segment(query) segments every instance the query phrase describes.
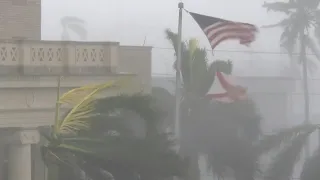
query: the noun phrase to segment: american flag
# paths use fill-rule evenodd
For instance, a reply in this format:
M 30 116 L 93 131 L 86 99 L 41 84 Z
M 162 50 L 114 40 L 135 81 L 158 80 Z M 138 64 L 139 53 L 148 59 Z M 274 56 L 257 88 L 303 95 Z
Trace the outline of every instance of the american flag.
M 203 15 L 191 12 L 189 12 L 194 19 L 203 31 L 207 37 L 209 41 L 212 48 L 213 49 L 222 42 L 227 40 L 236 39 L 234 40 L 239 40 L 239 43 L 247 46 L 252 42 L 255 40 L 255 35 L 258 30 L 257 27 L 251 24 L 245 23 L 235 22 L 222 19 Z

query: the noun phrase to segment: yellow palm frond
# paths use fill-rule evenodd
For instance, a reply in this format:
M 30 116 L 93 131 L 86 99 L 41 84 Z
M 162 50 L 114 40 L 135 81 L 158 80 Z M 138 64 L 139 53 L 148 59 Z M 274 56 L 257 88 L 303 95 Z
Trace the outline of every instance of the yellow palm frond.
M 113 81 L 102 84 L 85 86 L 71 90 L 63 95 L 59 100 L 59 103 L 65 103 L 69 104 L 73 106 L 71 110 L 63 119 L 57 120 L 55 126 L 54 130 L 55 134 L 73 134 L 80 130 L 85 130 L 89 129 L 91 124 L 90 119 L 95 116 L 100 115 L 96 113 L 93 113 L 95 105 L 95 101 L 96 99 L 95 95 L 100 92 L 106 89 L 113 87 L 118 87 L 124 84 L 129 79 L 121 79 L 123 80 Z
M 60 104 L 64 104 L 65 103 L 71 105 L 75 105 L 77 104 L 85 97 L 98 89 L 102 88 L 103 87 L 109 87 L 113 86 L 114 82 L 113 80 L 112 82 L 104 83 L 106 84 L 91 85 L 81 86 L 83 87 L 73 89 L 67 92 L 60 97 L 59 102 Z
M 115 80 L 102 84 L 96 84 L 88 85 L 73 89 L 63 94 L 59 99 L 59 103 L 62 104 L 68 104 L 74 106 L 79 103 L 82 99 L 91 93 L 97 90 L 100 92 L 101 90 L 108 89 L 112 87 L 123 87 L 123 85 L 127 83 L 130 78 L 121 78 L 123 79 Z

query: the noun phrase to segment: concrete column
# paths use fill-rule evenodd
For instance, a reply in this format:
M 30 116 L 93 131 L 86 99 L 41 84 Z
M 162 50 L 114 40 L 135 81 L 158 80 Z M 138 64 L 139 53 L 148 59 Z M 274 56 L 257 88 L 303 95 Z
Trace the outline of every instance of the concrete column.
M 8 163 L 8 174 L 9 180 L 32 180 L 32 164 L 31 149 L 31 145 L 39 142 L 39 136 L 40 138 L 38 131 L 34 130 L 20 130 L 15 133 L 12 139 L 9 150 Z

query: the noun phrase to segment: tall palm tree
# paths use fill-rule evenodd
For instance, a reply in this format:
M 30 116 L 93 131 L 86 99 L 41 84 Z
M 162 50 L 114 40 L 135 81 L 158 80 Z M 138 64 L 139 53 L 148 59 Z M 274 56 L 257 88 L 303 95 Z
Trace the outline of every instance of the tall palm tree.
M 69 31 L 71 30 L 72 31 L 78 35 L 81 40 L 86 40 L 87 38 L 87 31 L 85 27 L 85 23 L 86 23 L 84 20 L 77 17 L 71 16 L 66 16 L 60 19 L 60 20 L 63 30 L 61 37 L 62 40 L 66 41 L 71 40 Z
M 307 50 L 309 50 L 316 55 L 317 59 L 320 60 L 320 55 L 317 49 L 317 46 L 312 37 L 315 36 L 320 43 L 320 11 L 318 7 L 320 0 L 288 0 L 288 2 L 283 2 L 265 3 L 263 7 L 267 8 L 268 12 L 270 10 L 278 12 L 285 13 L 288 17 L 273 25 L 265 26 L 268 27 L 282 27 L 284 31 L 281 36 L 281 46 L 285 48 L 288 52 L 291 58 L 293 58 L 293 53 L 296 46 L 300 47 L 299 54 L 299 63 L 302 63 L 303 80 L 303 84 L 305 105 L 305 122 L 308 123 L 309 121 L 309 99 L 308 76 L 308 67 L 315 67 L 311 60 L 307 58 L 306 54 Z M 311 33 L 312 30 L 315 33 Z
M 196 105 L 203 104 L 208 104 L 209 102 L 204 100 L 205 96 L 211 87 L 213 83 L 215 75 L 215 69 L 219 64 L 219 68 L 226 73 L 230 73 L 232 68 L 231 62 L 217 61 L 213 63 L 209 63 L 207 59 L 207 52 L 205 48 L 201 48 L 199 47 L 196 39 L 190 39 L 190 41 L 182 42 L 181 55 L 181 65 L 182 85 L 181 90 L 183 99 L 181 103 L 181 121 L 180 144 L 180 150 L 183 155 L 187 156 L 190 160 L 190 167 L 188 171 L 188 179 L 193 180 L 198 180 L 200 177 L 200 173 L 198 161 L 198 151 L 190 147 L 189 148 L 190 142 L 189 138 L 193 133 L 187 130 L 188 128 L 197 122 L 191 120 L 192 109 L 196 107 L 201 108 Z M 175 55 L 177 53 L 178 43 L 178 35 L 170 30 L 168 28 L 165 32 L 168 40 L 172 45 L 175 51 Z
M 257 151 L 260 155 L 272 151 L 275 155 L 270 162 L 264 172 L 264 176 L 263 176 L 265 180 L 276 180 L 291 179 L 295 169 L 297 163 L 301 160 L 301 156 L 303 149 L 303 147 L 307 144 L 309 136 L 313 133 L 319 130 L 320 126 L 312 124 L 305 124 L 281 130 L 277 133 L 269 135 L 264 136 L 255 146 Z M 315 151 L 311 157 L 307 157 L 303 166 L 300 176 L 300 180 L 314 180 L 319 178 L 320 174 L 320 155 L 319 157 L 320 148 Z
M 84 175 L 88 178 L 93 180 L 112 179 L 119 180 L 138 179 L 142 180 L 164 178 L 174 176 L 183 176 L 186 162 L 182 160 L 177 153 L 172 150 L 172 141 L 168 140 L 167 135 L 156 130 L 159 116 L 149 96 L 137 94 L 106 97 L 102 96 L 104 90 L 122 87 L 118 82 L 110 82 L 110 83 L 86 86 L 74 89 L 66 93 L 59 98 L 57 102 L 57 109 L 63 105 L 68 105 L 70 109 L 65 116 L 59 116 L 59 109 L 57 113 L 56 121 L 49 134 L 43 133 L 49 143 L 42 147 L 43 158 L 46 164 L 54 164 L 60 168 L 59 179 L 63 180 L 78 179 Z M 137 128 L 131 128 L 131 124 L 138 124 Z M 135 121 L 135 116 L 140 118 L 141 121 Z M 130 113 L 128 118 L 124 112 Z
M 260 134 L 260 117 L 253 102 L 249 100 L 245 100 L 230 104 L 212 103 L 205 96 L 213 84 L 216 72 L 218 71 L 230 74 L 232 70 L 232 63 L 229 61 L 222 61 L 220 60 L 209 63 L 207 60 L 206 48 L 199 48 L 195 39 L 192 39 L 187 42 L 182 42 L 182 54 L 181 71 L 183 82 L 182 90 L 183 98 L 181 104 L 181 135 L 180 146 L 182 153 L 190 159 L 190 165 L 188 179 L 199 179 L 198 152 L 209 154 L 209 161 L 213 168 L 214 173 L 223 178 L 226 168 L 231 168 L 236 172 L 235 175 L 238 180 L 247 180 L 252 179 L 257 167 L 257 156 L 253 153 L 247 154 L 252 151 L 251 145 Z M 177 34 L 167 30 L 167 37 L 172 44 L 175 50 L 177 50 Z M 237 152 L 229 150 L 239 149 L 239 146 L 243 148 Z M 175 99 L 171 97 L 165 99 Z M 219 147 L 220 149 L 214 148 Z

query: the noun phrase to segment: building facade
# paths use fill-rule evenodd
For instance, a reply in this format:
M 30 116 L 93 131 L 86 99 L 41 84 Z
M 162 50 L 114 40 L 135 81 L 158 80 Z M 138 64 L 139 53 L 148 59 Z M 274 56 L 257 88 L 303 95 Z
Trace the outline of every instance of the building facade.
M 131 76 L 135 87 L 123 91 L 130 92 L 142 91 L 149 93 L 151 89 L 151 47 L 123 46 L 116 42 L 81 42 L 41 41 L 41 0 L 0 0 L 0 98 L 1 102 L 0 107 L 0 180 L 44 180 L 46 176 L 45 167 L 42 161 L 39 148 L 41 139 L 38 129 L 52 125 L 54 118 L 55 103 L 58 77 L 62 75 L 61 86 L 62 93 L 77 87 L 89 84 L 107 82 L 125 76 Z
M 36 40 L 41 40 L 41 0 L 0 0 L 0 39 L 22 38 Z

